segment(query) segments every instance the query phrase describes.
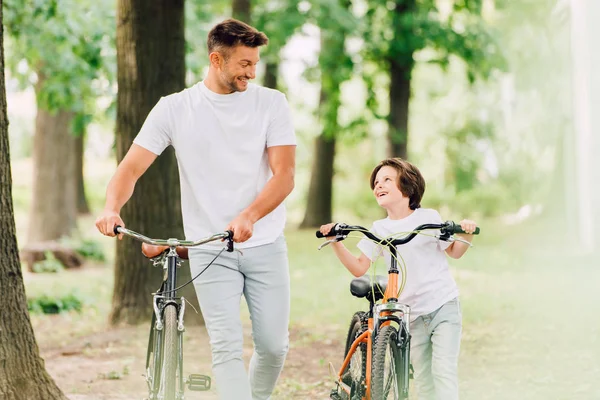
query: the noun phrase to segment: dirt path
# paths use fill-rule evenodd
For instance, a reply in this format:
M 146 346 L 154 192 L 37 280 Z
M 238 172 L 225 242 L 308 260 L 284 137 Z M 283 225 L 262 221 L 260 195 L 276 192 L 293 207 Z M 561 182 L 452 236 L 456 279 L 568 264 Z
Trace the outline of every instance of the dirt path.
M 42 348 L 41 352 L 46 362 L 46 367 L 59 385 L 71 400 L 95 400 L 144 399 L 146 392 L 146 383 L 142 376 L 144 367 L 148 328 L 144 326 L 114 329 L 79 338 L 65 347 L 57 348 Z M 327 399 L 331 387 L 328 370 L 328 362 L 332 361 L 339 367 L 342 349 L 341 340 L 331 341 L 315 340 L 300 329 L 291 329 L 291 346 L 283 373 L 279 381 L 273 400 L 302 399 Z M 206 331 L 199 327 L 186 328 L 185 343 L 184 373 L 210 373 L 210 353 Z M 216 391 L 214 387 L 208 392 L 194 392 L 186 391 L 186 400 L 207 399 L 217 399 Z M 252 353 L 249 327 L 246 327 L 245 338 L 244 357 L 247 363 Z

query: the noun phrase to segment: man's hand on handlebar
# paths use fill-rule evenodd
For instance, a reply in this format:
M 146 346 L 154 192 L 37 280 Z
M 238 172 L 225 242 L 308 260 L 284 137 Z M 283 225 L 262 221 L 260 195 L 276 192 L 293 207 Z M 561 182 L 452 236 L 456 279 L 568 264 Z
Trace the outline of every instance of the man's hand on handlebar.
M 95 224 L 97 228 L 103 235 L 112 237 L 116 236 L 114 229 L 117 225 L 118 226 L 126 227 L 123 221 L 118 213 L 113 211 L 104 210 L 102 214 L 96 220 Z M 122 233 L 117 236 L 121 240 L 123 237 Z

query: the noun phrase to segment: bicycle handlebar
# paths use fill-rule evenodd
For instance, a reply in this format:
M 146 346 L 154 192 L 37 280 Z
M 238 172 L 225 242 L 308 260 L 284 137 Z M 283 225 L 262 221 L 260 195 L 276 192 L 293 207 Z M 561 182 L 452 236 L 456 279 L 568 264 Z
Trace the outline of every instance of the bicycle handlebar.
M 179 246 L 186 247 L 193 247 L 218 240 L 223 239 L 227 239 L 227 252 L 233 252 L 233 231 L 227 231 L 220 233 L 195 241 L 188 241 L 171 238 L 166 240 L 162 239 L 155 239 L 149 238 L 136 232 L 117 225 L 114 229 L 114 234 L 123 234 L 137 240 L 151 245 L 175 247 Z
M 412 240 L 421 230 L 439 229 L 441 233 L 441 238 L 448 237 L 453 234 L 460 233 L 465 233 L 462 229 L 460 225 L 452 221 L 447 221 L 441 224 L 424 224 L 415 228 L 413 232 L 404 237 L 392 240 L 381 239 L 365 228 L 361 226 L 351 226 L 341 223 L 336 224 L 325 236 L 320 231 L 316 231 L 316 237 L 319 238 L 334 236 L 344 236 L 354 231 L 361 233 L 370 239 L 383 244 L 395 246 L 405 244 Z M 480 230 L 478 226 L 473 234 L 479 234 Z

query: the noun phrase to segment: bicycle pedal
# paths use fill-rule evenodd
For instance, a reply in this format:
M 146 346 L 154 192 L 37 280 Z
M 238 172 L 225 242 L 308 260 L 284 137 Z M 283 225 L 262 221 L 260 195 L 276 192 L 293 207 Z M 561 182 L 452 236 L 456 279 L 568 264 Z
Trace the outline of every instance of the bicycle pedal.
M 339 394 L 337 390 L 338 389 L 332 389 L 330 395 L 330 399 L 333 400 L 343 400 L 341 396 Z
M 208 391 L 211 387 L 211 379 L 209 376 L 196 374 L 191 374 L 188 379 L 187 382 L 189 390 L 194 391 Z

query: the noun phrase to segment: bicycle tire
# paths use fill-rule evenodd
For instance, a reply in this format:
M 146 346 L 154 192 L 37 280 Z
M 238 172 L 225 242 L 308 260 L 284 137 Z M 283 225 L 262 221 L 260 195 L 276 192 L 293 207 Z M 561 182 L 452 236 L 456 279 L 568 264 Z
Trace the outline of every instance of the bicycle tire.
M 178 350 L 177 308 L 175 304 L 167 304 L 164 309 L 163 317 L 164 321 L 164 335 L 162 364 L 161 381 L 161 393 L 164 400 L 176 400 L 177 390 Z
M 372 376 L 371 379 L 371 400 L 403 400 L 408 398 L 408 393 L 404 377 L 405 354 L 398 346 L 398 330 L 394 327 L 389 325 L 382 328 L 377 335 L 373 350 Z M 386 366 L 386 359 L 389 360 Z M 386 358 L 389 354 L 390 358 Z
M 149 389 L 149 398 L 153 400 L 159 392 L 160 388 L 160 375 L 162 360 L 162 332 L 156 329 L 156 320 L 153 314 L 150 331 L 148 345 L 146 361 L 146 378 Z
M 342 381 L 351 388 L 351 393 L 347 400 L 362 399 L 364 395 L 364 384 L 366 380 L 366 344 L 363 343 L 358 345 L 353 356 L 345 370 L 342 373 Z M 365 312 L 359 311 L 353 315 L 348 331 L 344 355 L 345 360 L 355 339 L 367 329 L 366 322 L 367 318 Z M 359 375 L 357 377 L 357 371 Z

